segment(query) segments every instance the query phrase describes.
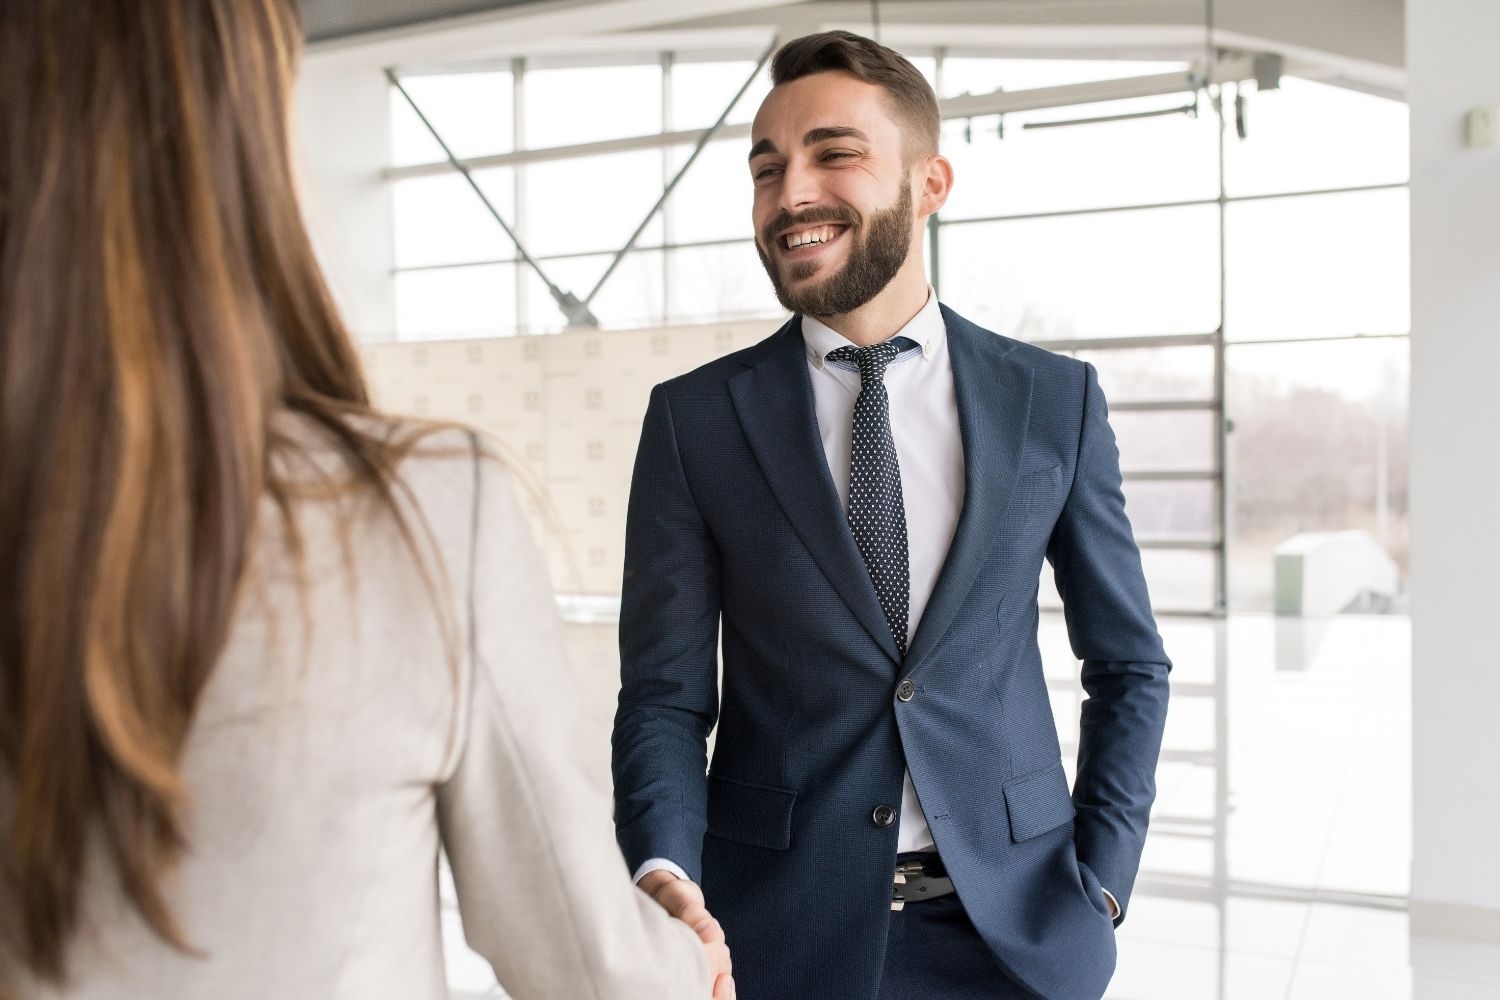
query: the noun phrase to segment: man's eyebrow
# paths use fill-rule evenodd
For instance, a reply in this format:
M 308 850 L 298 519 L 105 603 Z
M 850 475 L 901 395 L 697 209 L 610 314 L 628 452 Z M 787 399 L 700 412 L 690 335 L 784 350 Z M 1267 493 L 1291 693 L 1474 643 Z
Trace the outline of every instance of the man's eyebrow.
M 825 140 L 849 137 L 868 143 L 870 138 L 862 131 L 852 126 L 831 126 L 815 128 L 809 131 L 804 136 L 804 144 L 809 146 Z
M 757 156 L 770 153 L 775 153 L 779 152 L 774 143 L 768 138 L 762 138 L 751 147 L 748 158 L 753 160 Z
M 840 138 L 853 138 L 866 143 L 870 142 L 868 135 L 859 129 L 851 126 L 825 126 L 809 130 L 804 136 L 804 146 L 810 146 L 823 141 Z M 751 147 L 748 158 L 752 160 L 759 155 L 779 153 L 779 150 L 769 138 L 762 138 Z

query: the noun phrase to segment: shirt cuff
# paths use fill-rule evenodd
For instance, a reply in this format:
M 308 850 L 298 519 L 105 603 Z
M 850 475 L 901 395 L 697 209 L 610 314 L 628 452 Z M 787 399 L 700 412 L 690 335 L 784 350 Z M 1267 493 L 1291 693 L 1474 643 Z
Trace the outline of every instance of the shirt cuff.
M 1121 914 L 1121 910 L 1119 904 L 1111 892 L 1107 889 L 1101 886 L 1100 888 L 1106 897 L 1111 907 L 1111 919 L 1118 919 Z
M 637 884 L 648 874 L 654 871 L 661 870 L 669 871 L 680 879 L 690 881 L 689 877 L 683 868 L 667 859 L 661 858 L 652 858 L 643 863 L 633 874 L 632 881 Z

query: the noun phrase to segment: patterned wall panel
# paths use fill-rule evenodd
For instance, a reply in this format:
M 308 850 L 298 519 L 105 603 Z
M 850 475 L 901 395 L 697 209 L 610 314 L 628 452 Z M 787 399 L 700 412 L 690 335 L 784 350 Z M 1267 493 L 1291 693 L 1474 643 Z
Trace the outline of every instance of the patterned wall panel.
M 631 472 L 647 399 L 653 385 L 767 337 L 779 324 L 766 320 L 700 326 L 626 331 L 575 331 L 545 336 L 438 342 L 367 344 L 362 349 L 377 405 L 393 412 L 465 421 L 498 439 L 527 487 L 526 506 L 536 536 L 544 544 L 556 590 L 564 594 L 618 595 L 622 568 L 624 524 Z

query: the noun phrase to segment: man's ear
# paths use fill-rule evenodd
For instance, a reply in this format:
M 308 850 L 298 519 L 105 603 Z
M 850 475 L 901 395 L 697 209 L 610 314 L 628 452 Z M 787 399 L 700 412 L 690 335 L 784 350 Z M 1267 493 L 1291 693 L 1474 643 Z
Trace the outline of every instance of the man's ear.
M 919 165 L 917 173 L 920 180 L 917 202 L 917 213 L 924 217 L 936 213 L 944 206 L 952 189 L 954 178 L 953 170 L 950 162 L 939 153 L 924 158 L 924 165 Z

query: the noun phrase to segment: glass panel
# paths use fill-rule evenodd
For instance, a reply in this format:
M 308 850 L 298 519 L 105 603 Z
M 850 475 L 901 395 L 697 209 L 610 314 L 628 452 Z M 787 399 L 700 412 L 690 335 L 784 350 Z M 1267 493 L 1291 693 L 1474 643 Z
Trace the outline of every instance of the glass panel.
M 1267 610 L 1273 607 L 1274 549 L 1299 532 L 1357 531 L 1365 534 L 1374 548 L 1393 560 L 1402 582 L 1407 578 L 1409 560 L 1407 407 L 1410 358 L 1407 337 L 1372 341 L 1343 341 L 1234 346 L 1228 350 L 1230 411 L 1235 427 L 1229 438 L 1232 492 L 1232 599 L 1237 610 Z
M 525 148 L 536 149 L 642 135 L 662 131 L 660 64 L 546 69 L 531 69 L 525 75 Z
M 1409 172 L 1408 108 L 1404 103 L 1315 82 L 1288 77 L 1278 90 L 1249 93 L 1246 107 L 1247 139 L 1239 140 L 1231 129 L 1226 138 L 1226 190 L 1231 196 L 1405 182 Z
M 771 285 L 751 243 L 744 243 L 688 248 L 670 251 L 668 260 L 669 318 L 672 322 L 688 324 L 751 316 L 782 317 L 786 315 L 777 302 Z
M 461 175 L 453 172 L 399 180 L 392 183 L 394 250 L 396 268 L 514 258 L 515 247 Z M 510 168 L 494 168 L 474 173 L 476 182 L 509 225 L 515 223 L 513 172 Z
M 1103 80 L 1120 79 L 1187 70 L 1186 62 L 1170 62 L 1113 60 L 1010 59 L 950 56 L 944 59 L 942 97 L 992 93 L 997 90 L 1017 91 Z
M 396 319 L 398 340 L 444 339 L 512 335 L 516 327 L 515 268 L 510 264 L 399 272 L 395 276 Z
M 1116 435 L 1122 469 L 1127 472 L 1139 470 L 1202 471 L 1212 469 L 1215 463 L 1214 450 L 1215 415 L 1208 411 L 1126 411 L 1110 413 L 1109 421 Z
M 962 315 L 996 332 L 1030 341 L 1109 336 L 1207 332 L 1218 326 L 1217 214 L 1214 205 L 1031 220 L 946 225 L 941 230 L 942 298 Z
M 1211 551 L 1185 550 L 1181 551 L 1148 549 L 1141 552 L 1142 563 L 1153 608 L 1189 612 L 1213 610 L 1214 600 L 1216 554 Z
M 624 244 L 660 196 L 662 189 L 660 152 L 649 150 L 556 161 L 524 168 L 526 209 L 524 242 L 532 256 L 545 256 L 616 250 Z M 659 212 L 641 236 L 642 244 L 660 244 L 662 237 L 662 220 Z
M 1213 610 L 1215 554 L 1210 551 L 1184 550 L 1180 551 L 1147 549 L 1141 552 L 1142 563 L 1153 608 L 1177 612 L 1203 612 Z M 1063 604 L 1057 591 L 1052 566 L 1048 564 L 1042 569 L 1037 602 L 1043 610 L 1053 611 L 1063 609 Z
M 686 242 L 722 239 L 749 239 L 753 236 L 751 219 L 754 190 L 746 160 L 748 144 L 741 140 L 711 142 L 685 174 L 669 200 L 667 207 L 671 214 L 671 241 Z M 671 168 L 673 175 L 690 153 L 691 147 L 678 147 L 671 151 Z
M 1137 540 L 1214 540 L 1217 536 L 1216 484 L 1206 481 L 1164 482 L 1127 482 L 1123 486 L 1127 513 Z
M 631 252 L 623 259 L 590 307 L 603 329 L 636 328 L 664 323 L 663 254 L 659 251 Z M 561 288 L 584 299 L 608 266 L 611 256 L 594 256 L 553 259 L 540 262 L 549 278 Z M 526 267 L 526 321 L 524 333 L 552 333 L 566 328 L 566 320 L 543 282 L 530 267 Z
M 703 128 L 712 126 L 755 67 L 753 59 L 732 61 L 678 62 L 673 65 L 671 73 L 671 129 L 675 131 Z M 771 87 L 768 68 L 762 70 L 730 114 L 728 124 L 749 123 Z
M 675 131 L 710 127 L 715 122 L 755 67 L 754 60 L 702 61 L 684 61 L 675 62 L 672 68 L 671 98 L 672 102 L 670 129 Z M 768 67 L 760 72 L 743 97 L 736 103 L 727 120 L 728 124 L 750 123 L 771 87 Z M 935 59 L 930 56 L 908 56 L 914 66 L 932 83 L 935 72 Z
M 1226 335 L 1230 340 L 1291 339 L 1303 337 L 1408 332 L 1410 324 L 1410 269 L 1408 191 L 1393 190 L 1236 203 L 1228 205 L 1226 221 L 1228 282 Z
M 1073 356 L 1095 366 L 1100 384 L 1110 404 L 1138 401 L 1182 400 L 1207 401 L 1214 397 L 1214 355 L 1212 346 L 1137 348 L 1073 352 Z
M 1209 114 L 1195 119 L 1185 114 L 1065 127 L 1025 130 L 1026 124 L 1181 107 L 1187 97 L 1170 95 L 1072 108 L 1056 108 L 1014 113 L 1004 116 L 1004 139 L 998 135 L 999 117 L 948 120 L 943 127 L 942 150 L 954 165 L 955 185 L 941 216 L 945 220 L 1217 198 L 1217 118 Z
M 933 56 L 912 55 L 902 52 L 907 58 L 932 86 L 936 89 L 936 60 Z
M 513 148 L 513 80 L 509 72 L 485 72 L 444 75 L 402 77 L 402 85 L 455 154 L 462 158 L 510 152 Z M 397 166 L 445 160 L 441 149 L 400 92 L 391 88 L 391 123 L 392 163 Z

